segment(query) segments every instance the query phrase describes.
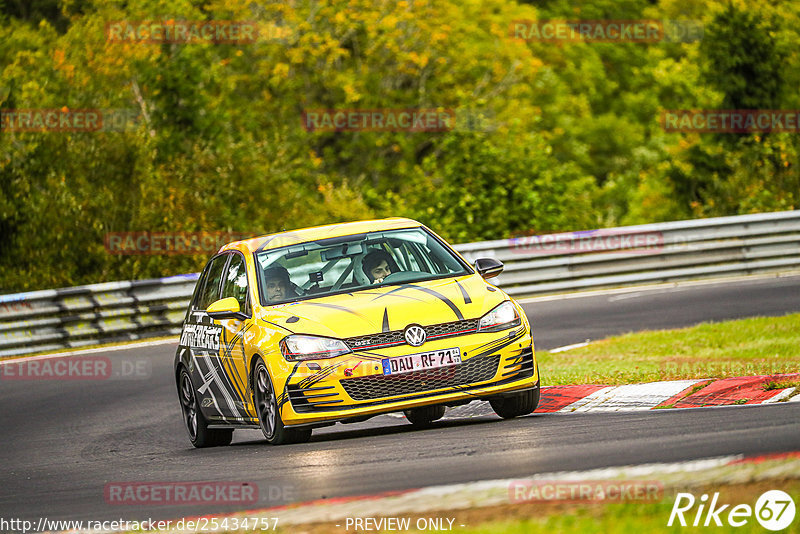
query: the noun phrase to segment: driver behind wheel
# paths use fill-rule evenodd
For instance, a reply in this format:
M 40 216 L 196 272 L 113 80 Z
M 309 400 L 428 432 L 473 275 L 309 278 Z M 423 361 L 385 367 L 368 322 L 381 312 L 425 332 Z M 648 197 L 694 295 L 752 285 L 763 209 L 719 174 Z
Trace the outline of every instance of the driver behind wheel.
M 265 270 L 264 275 L 266 283 L 266 294 L 268 302 L 275 302 L 298 297 L 290 280 L 288 270 L 281 265 L 275 265 Z
M 373 284 L 381 283 L 388 276 L 399 271 L 396 263 L 389 253 L 384 250 L 373 250 L 364 257 L 362 264 L 362 268 L 365 274 Z

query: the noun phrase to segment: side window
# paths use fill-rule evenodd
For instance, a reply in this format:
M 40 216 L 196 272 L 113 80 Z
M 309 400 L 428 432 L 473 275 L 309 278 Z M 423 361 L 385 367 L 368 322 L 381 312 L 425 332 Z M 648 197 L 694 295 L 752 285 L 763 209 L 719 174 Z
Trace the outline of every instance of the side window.
M 189 318 L 192 310 L 198 309 L 198 302 L 200 301 L 207 276 L 208 272 L 208 264 L 203 270 L 200 275 L 197 282 L 190 305 L 187 310 L 185 321 Z
M 229 255 L 225 254 L 214 258 L 209 266 L 205 277 L 206 281 L 196 304 L 197 308 L 205 310 L 212 303 L 220 298 L 219 287 L 222 274 Z
M 247 302 L 248 286 L 245 262 L 243 258 L 237 254 L 233 254 L 223 284 L 223 288 L 220 298 L 234 297 L 239 303 L 240 310 L 246 313 L 249 313 Z

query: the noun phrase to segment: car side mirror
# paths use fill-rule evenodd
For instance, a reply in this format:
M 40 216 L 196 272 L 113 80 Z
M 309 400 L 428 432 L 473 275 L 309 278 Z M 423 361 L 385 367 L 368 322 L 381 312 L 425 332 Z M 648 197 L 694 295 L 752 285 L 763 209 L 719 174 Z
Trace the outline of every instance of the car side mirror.
M 489 279 L 498 275 L 503 271 L 504 267 L 502 262 L 493 258 L 477 258 L 474 263 L 475 270 L 485 279 Z
M 219 320 L 232 319 L 244 320 L 248 318 L 248 316 L 240 311 L 239 302 L 233 297 L 227 297 L 214 302 L 208 307 L 207 312 L 211 318 Z

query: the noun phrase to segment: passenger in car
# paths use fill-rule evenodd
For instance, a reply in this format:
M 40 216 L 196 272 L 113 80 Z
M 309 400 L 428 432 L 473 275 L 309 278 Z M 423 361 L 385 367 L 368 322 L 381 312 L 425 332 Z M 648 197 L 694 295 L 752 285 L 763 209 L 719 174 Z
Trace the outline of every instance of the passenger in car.
M 366 275 L 373 284 L 382 282 L 388 276 L 399 271 L 396 263 L 389 253 L 384 250 L 373 250 L 364 257 L 362 264 L 362 269 Z

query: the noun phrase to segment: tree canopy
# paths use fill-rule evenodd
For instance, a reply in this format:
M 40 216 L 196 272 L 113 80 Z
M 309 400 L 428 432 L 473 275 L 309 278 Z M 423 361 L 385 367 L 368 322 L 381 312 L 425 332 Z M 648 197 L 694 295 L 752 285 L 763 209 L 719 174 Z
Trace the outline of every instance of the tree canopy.
M 377 217 L 410 216 L 457 243 L 519 235 L 798 208 L 798 133 L 702 133 L 665 131 L 659 120 L 664 109 L 798 109 L 800 5 L 784 0 L 759 5 L 742 1 L 610 0 L 577 3 L 558 0 L 526 3 L 504 0 L 291 0 L 286 2 L 227 0 L 35 0 L 28 3 L 0 0 L 0 108 L 6 110 L 114 110 L 129 122 L 92 131 L 33 131 L 0 127 L 0 293 L 104 281 L 162 276 L 199 270 L 208 255 L 114 255 L 103 246 L 109 232 L 172 232 L 223 231 L 255 235 L 318 224 Z M 517 20 L 656 20 L 702 28 L 695 39 L 668 38 L 653 42 L 557 42 L 515 39 L 508 29 Z M 444 131 L 308 131 L 302 121 L 304 110 L 420 109 L 454 110 L 455 125 Z M 247 22 L 259 30 L 255 42 L 159 42 L 110 38 L 109 24 L 144 22 L 171 24 L 182 21 Z

